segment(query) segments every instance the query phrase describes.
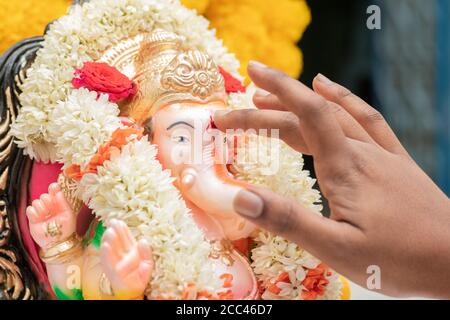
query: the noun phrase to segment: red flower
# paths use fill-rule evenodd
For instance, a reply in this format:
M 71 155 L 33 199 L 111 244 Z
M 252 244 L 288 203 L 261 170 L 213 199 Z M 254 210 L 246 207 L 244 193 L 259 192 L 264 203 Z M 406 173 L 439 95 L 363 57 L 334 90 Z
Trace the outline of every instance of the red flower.
M 117 102 L 125 99 L 133 95 L 137 92 L 137 88 L 136 84 L 123 74 L 113 67 L 112 67 L 105 63 L 90 62 L 86 62 L 81 69 L 76 69 L 74 78 L 72 81 L 73 86 L 78 89 L 82 87 L 90 90 L 95 91 L 99 94 L 108 94 L 110 102 Z
M 305 300 L 315 300 L 318 296 L 322 296 L 325 292 L 327 286 L 329 282 L 326 277 L 328 274 L 326 265 L 322 263 L 314 269 L 309 269 L 305 278 L 302 283 L 305 289 L 302 290 L 301 297 Z
M 243 86 L 242 82 L 223 69 L 222 67 L 219 67 L 220 72 L 224 78 L 225 82 L 225 88 L 227 93 L 241 92 L 245 92 L 246 90 L 245 86 Z

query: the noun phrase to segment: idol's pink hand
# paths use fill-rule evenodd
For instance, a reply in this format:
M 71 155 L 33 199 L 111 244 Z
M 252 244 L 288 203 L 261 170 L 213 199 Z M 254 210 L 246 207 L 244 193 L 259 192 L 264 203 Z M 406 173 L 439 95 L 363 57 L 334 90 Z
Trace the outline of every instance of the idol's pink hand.
M 124 222 L 117 220 L 112 220 L 102 239 L 101 249 L 101 259 L 104 271 L 111 284 L 115 297 L 119 299 L 137 299 L 142 298 L 154 268 L 153 258 L 151 249 L 147 241 L 143 239 L 137 242 Z
M 71 208 L 57 183 L 52 183 L 48 189 L 48 193 L 42 194 L 40 198 L 33 201 L 31 206 L 27 208 L 26 213 L 29 220 L 29 225 L 31 234 L 36 243 L 42 248 L 46 248 L 52 244 L 65 240 L 76 231 L 76 218 Z

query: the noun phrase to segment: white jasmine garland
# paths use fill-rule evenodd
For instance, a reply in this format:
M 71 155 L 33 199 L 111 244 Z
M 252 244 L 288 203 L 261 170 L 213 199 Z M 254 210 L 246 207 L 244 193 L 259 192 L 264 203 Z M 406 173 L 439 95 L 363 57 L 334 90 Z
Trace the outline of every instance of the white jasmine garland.
M 86 174 L 81 180 L 79 189 L 84 200 L 106 224 L 112 219 L 119 219 L 126 222 L 134 236 L 138 239 L 145 238 L 150 244 L 155 260 L 155 268 L 150 285 L 149 298 L 164 297 L 180 297 L 186 284 L 191 283 L 195 284 L 197 290 L 206 290 L 212 293 L 217 292 L 222 286 L 215 272 L 214 266 L 208 257 L 211 249 L 209 245 L 204 239 L 204 235 L 197 226 L 184 202 L 180 198 L 179 192 L 172 184 L 173 180 L 169 171 L 163 170 L 160 163 L 156 159 L 156 148 L 145 137 L 139 141 L 132 142 L 125 146 L 119 155 L 115 155 L 101 167 L 98 167 L 98 174 Z
M 303 170 L 304 162 L 302 154 L 294 150 L 282 141 L 254 135 L 246 138 L 247 143 L 242 142 L 238 142 L 237 147 L 237 153 L 239 157 L 235 161 L 234 166 L 237 171 L 237 178 L 251 183 L 255 185 L 266 187 L 283 196 L 296 200 L 302 205 L 319 214 L 322 209 L 320 192 L 314 188 L 316 180 L 311 178 L 309 171 Z M 255 109 L 252 99 L 255 87 L 252 83 L 246 93 L 233 93 L 229 95 L 228 103 L 231 109 Z
M 266 138 L 257 137 L 248 139 L 250 145 L 246 149 L 247 157 L 240 163 L 234 163 L 237 171 L 237 178 L 259 186 L 265 187 L 285 197 L 295 201 L 319 215 L 322 208 L 320 204 L 320 193 L 314 188 L 315 180 L 310 177 L 308 171 L 303 170 L 303 159 L 301 154 L 293 150 L 284 143 L 279 143 L 279 159 L 263 157 L 268 154 L 260 150 L 272 150 L 273 140 Z M 261 229 L 255 239 L 255 248 L 251 250 L 252 267 L 258 279 L 264 282 L 276 279 L 284 272 L 288 272 L 290 283 L 279 283 L 281 291 L 278 295 L 267 291 L 262 294 L 262 299 L 300 299 L 303 288 L 302 283 L 308 269 L 314 269 L 321 263 L 298 245 Z M 339 299 L 342 285 L 336 273 L 330 269 L 331 275 L 327 276 L 328 284 L 324 295 L 317 298 L 321 299 Z M 278 168 L 278 171 L 266 170 L 271 167 Z M 278 164 L 270 164 L 271 161 L 278 161 Z M 260 160 L 255 162 L 255 158 Z
M 282 141 L 264 137 L 259 137 L 254 135 L 246 138 L 247 143 L 242 142 L 238 142 L 237 147 L 237 152 L 238 156 L 235 160 L 234 166 L 237 171 L 237 178 L 251 183 L 252 184 L 266 187 L 283 196 L 296 200 L 302 205 L 319 214 L 322 209 L 320 192 L 314 188 L 316 180 L 311 178 L 309 171 L 303 170 L 304 162 L 302 154 L 294 150 Z M 252 83 L 246 93 L 233 93 L 229 95 L 228 104 L 231 109 L 255 109 L 252 98 L 256 88 Z
M 234 110 L 247 109 L 256 109 L 256 107 L 253 102 L 253 97 L 257 89 L 257 88 L 253 82 L 246 87 L 246 91 L 245 92 L 241 92 L 229 93 L 228 95 L 228 99 L 227 103 L 228 107 Z
M 331 270 L 332 274 L 329 276 L 327 276 L 327 281 L 328 279 L 329 283 L 325 292 L 323 296 L 319 296 L 316 300 L 340 300 L 342 296 L 343 284 L 344 279 L 337 273 L 333 270 Z
M 276 193 L 296 201 L 305 207 L 318 214 L 322 211 L 320 192 L 314 188 L 315 180 L 311 178 L 309 172 L 303 169 L 304 162 L 302 154 L 295 151 L 283 142 L 264 137 L 250 136 L 245 139 L 246 143 L 238 142 L 237 149 L 237 154 L 242 156 L 235 159 L 234 167 L 237 172 L 236 177 L 252 184 L 270 189 Z M 321 262 L 296 244 L 262 229 L 255 238 L 255 248 L 251 250 L 252 267 L 258 279 L 264 282 L 276 279 L 284 272 L 288 272 L 290 283 L 279 283 L 280 293 L 276 294 L 266 291 L 262 295 L 262 299 L 300 299 L 303 288 L 301 283 L 305 278 L 308 269 L 315 269 Z M 257 88 L 252 83 L 246 93 L 233 93 L 229 95 L 228 102 L 231 109 L 254 109 L 253 95 Z M 337 273 L 331 270 L 331 275 L 327 276 L 328 284 L 324 295 L 317 299 L 340 299 L 342 284 Z
M 245 158 L 237 160 L 234 166 L 237 171 L 236 177 L 249 183 L 270 189 L 276 193 L 298 202 L 303 206 L 319 214 L 322 208 L 320 204 L 320 193 L 314 188 L 315 180 L 310 177 L 308 171 L 303 170 L 303 159 L 301 154 L 293 150 L 284 143 L 279 143 L 279 158 L 269 157 L 270 153 L 261 150 L 273 151 L 273 140 L 268 138 L 250 137 L 245 148 Z M 262 294 L 262 299 L 300 299 L 303 288 L 302 283 L 308 269 L 314 269 L 321 263 L 298 245 L 264 230 L 260 230 L 254 240 L 255 248 L 251 250 L 252 267 L 258 279 L 264 282 L 277 279 L 284 272 L 288 272 L 290 283 L 279 283 L 281 291 L 278 295 L 267 291 Z M 330 270 L 332 274 L 326 278 L 329 280 L 324 296 L 317 298 L 334 298 L 339 299 L 341 290 L 341 284 L 335 272 Z M 268 168 L 277 168 L 276 172 Z M 277 164 L 270 163 L 277 160 Z
M 113 132 L 122 125 L 118 117 L 120 111 L 118 105 L 108 101 L 108 96 L 102 94 L 99 98 L 97 93 L 82 88 L 77 90 L 73 90 L 65 102 L 59 102 L 57 106 L 50 115 L 49 119 L 48 132 L 55 137 L 56 157 L 58 161 L 64 163 L 63 170 L 71 165 L 79 165 L 83 171 L 91 159 L 96 153 L 101 145 L 109 140 Z
M 152 31 L 159 28 L 176 33 L 186 38 L 184 44 L 188 47 L 205 51 L 220 65 L 238 77 L 239 62 L 223 45 L 215 36 L 215 31 L 208 29 L 209 23 L 205 18 L 182 6 L 178 0 L 92 0 L 80 6 L 74 6 L 69 13 L 52 24 L 32 66 L 27 72 L 27 76 L 21 88 L 23 92 L 20 96 L 22 108 L 10 131 L 16 138 L 16 143 L 32 158 L 46 162 L 58 160 L 54 146 L 57 138 L 49 130 L 50 116 L 59 101 L 65 101 L 74 89 L 71 83 L 75 69 L 81 67 L 85 61 L 95 61 L 110 46 L 139 33 Z
M 305 289 L 302 283 L 305 279 L 309 269 L 314 269 L 320 265 L 321 261 L 302 249 L 297 245 L 282 238 L 274 235 L 266 231 L 261 231 L 255 239 L 256 246 L 252 251 L 252 266 L 258 279 L 264 282 L 276 279 L 284 272 L 288 272 L 290 283 L 286 283 L 282 282 L 277 284 L 278 288 L 282 290 L 277 294 L 267 291 L 262 294 L 262 299 L 273 300 L 284 300 L 291 299 L 296 300 L 301 299 L 301 293 Z M 323 295 L 317 297 L 317 299 L 332 300 L 336 300 L 340 299 L 342 286 L 338 274 L 332 270 L 329 270 L 331 274 L 324 276 L 329 282 Z

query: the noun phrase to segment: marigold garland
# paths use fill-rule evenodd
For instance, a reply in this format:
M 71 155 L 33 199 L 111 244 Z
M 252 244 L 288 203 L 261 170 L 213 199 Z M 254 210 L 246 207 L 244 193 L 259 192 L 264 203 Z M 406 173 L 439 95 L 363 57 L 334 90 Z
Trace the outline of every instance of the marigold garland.
M 0 0 L 0 55 L 11 46 L 25 38 L 41 35 L 48 23 L 58 18 L 66 13 L 71 1 L 69 0 L 24 0 L 18 1 Z
M 143 128 L 136 128 L 125 126 L 126 127 L 119 128 L 114 131 L 109 141 L 100 146 L 98 151 L 91 159 L 84 171 L 79 165 L 73 164 L 66 169 L 64 174 L 69 178 L 78 181 L 86 174 L 91 173 L 97 174 L 97 168 L 102 165 L 107 161 L 111 159 L 111 157 L 114 153 L 118 155 L 121 151 L 130 141 L 139 140 L 144 136 L 144 132 Z
M 212 27 L 217 29 L 218 37 L 222 39 L 231 52 L 236 54 L 241 63 L 240 74 L 247 75 L 246 68 L 249 60 L 258 60 L 268 65 L 279 68 L 295 78 L 299 76 L 303 67 L 302 54 L 297 44 L 311 19 L 310 11 L 305 0 L 182 0 L 183 5 L 196 10 L 210 21 Z M 0 0 L 0 53 L 15 43 L 25 38 L 41 34 L 48 22 L 53 20 L 64 14 L 67 10 L 71 1 L 67 0 L 25 0 L 18 2 L 14 2 L 7 0 Z
M 200 14 L 204 14 L 204 13 L 210 4 L 211 1 L 209 0 L 181 0 L 182 4 L 189 8 L 197 10 L 198 13 Z
M 211 21 L 211 26 L 217 30 L 218 37 L 222 39 L 230 51 L 236 54 L 241 63 L 240 74 L 247 75 L 246 69 L 249 60 L 257 60 L 274 67 L 279 68 L 295 78 L 299 76 L 303 67 L 301 50 L 296 45 L 311 20 L 310 11 L 305 0 L 211 0 L 205 15 Z

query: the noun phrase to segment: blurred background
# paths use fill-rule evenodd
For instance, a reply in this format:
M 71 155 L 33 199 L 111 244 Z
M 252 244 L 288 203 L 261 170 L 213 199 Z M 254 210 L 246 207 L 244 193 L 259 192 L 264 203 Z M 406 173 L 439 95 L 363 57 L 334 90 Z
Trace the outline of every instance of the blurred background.
M 449 80 L 450 72 L 450 0 L 371 0 L 343 0 L 339 1 L 321 0 L 308 1 L 312 14 L 312 23 L 307 29 L 300 44 L 304 54 L 304 70 L 300 79 L 309 85 L 316 73 L 321 72 L 349 88 L 382 112 L 404 145 L 421 167 L 450 195 L 450 84 Z M 381 10 L 381 30 L 369 30 L 366 26 L 368 5 L 377 4 Z
M 281 69 L 309 85 L 318 71 L 346 86 L 382 112 L 402 142 L 422 168 L 450 195 L 450 0 L 254 0 L 181 0 L 185 5 L 196 10 L 207 18 L 231 51 L 236 53 L 242 64 L 241 72 L 245 75 L 247 62 L 252 58 Z M 26 37 L 41 35 L 47 23 L 64 14 L 72 1 L 66 0 L 24 0 L 18 1 L 0 0 L 0 53 L 4 52 L 8 47 Z M 378 5 L 381 10 L 381 30 L 369 30 L 365 24 L 369 16 L 366 12 L 368 5 Z M 313 171 L 312 162 L 309 158 L 306 165 Z

